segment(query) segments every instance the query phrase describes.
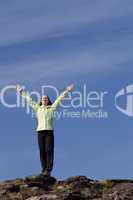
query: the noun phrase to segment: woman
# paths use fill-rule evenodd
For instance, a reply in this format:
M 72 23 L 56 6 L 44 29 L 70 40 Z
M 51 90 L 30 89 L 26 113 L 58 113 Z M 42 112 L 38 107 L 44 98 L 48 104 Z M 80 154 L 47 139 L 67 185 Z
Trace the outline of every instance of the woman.
M 68 95 L 68 93 L 72 91 L 74 87 L 73 83 L 72 85 L 68 86 L 65 91 L 61 93 L 61 95 L 57 98 L 53 104 L 51 102 L 49 97 L 47 96 L 42 96 L 40 103 L 35 102 L 29 94 L 28 92 L 24 91 L 22 87 L 19 85 L 16 86 L 17 92 L 21 92 L 20 93 L 24 99 L 25 98 L 28 103 L 30 103 L 30 105 L 33 109 L 35 111 L 38 123 L 37 129 L 36 130 L 38 134 L 38 142 L 40 154 L 40 159 L 42 168 L 42 172 L 41 174 L 48 176 L 50 176 L 50 174 L 53 168 L 54 154 L 54 129 L 53 122 L 54 112 L 59 106 L 64 97 Z

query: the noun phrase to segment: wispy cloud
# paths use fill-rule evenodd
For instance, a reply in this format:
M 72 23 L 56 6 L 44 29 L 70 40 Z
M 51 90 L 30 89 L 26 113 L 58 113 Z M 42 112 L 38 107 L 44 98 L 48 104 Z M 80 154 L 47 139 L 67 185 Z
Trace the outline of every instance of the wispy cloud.
M 63 76 L 74 73 L 84 73 L 96 70 L 99 71 L 103 71 L 117 69 L 121 69 L 121 64 L 126 62 L 132 59 L 132 48 L 131 39 L 129 36 L 128 40 L 125 38 L 119 38 L 119 40 L 115 39 L 113 41 L 107 41 L 101 44 L 95 44 L 90 50 L 88 46 L 77 50 L 73 46 L 69 51 L 62 50 L 62 52 L 56 52 L 56 56 L 50 55 L 52 54 L 48 53 L 46 58 L 45 55 L 33 55 L 26 59 L 22 60 L 14 62 L 16 63 L 0 66 L 4 69 L 1 71 L 1 77 L 4 77 L 4 81 L 8 81 L 11 83 L 18 81 L 28 80 L 32 82 L 35 82 L 43 78 L 49 77 L 52 78 L 56 78 L 60 76 Z
M 59 35 L 69 34 L 76 29 L 80 29 L 85 25 L 91 25 L 91 23 L 102 22 L 112 19 L 118 18 L 122 16 L 132 15 L 133 2 L 130 0 L 126 1 L 114 0 L 108 1 L 104 0 L 100 1 L 96 0 L 93 1 L 83 0 L 64 1 L 58 0 L 56 2 L 52 1 L 50 4 L 47 0 L 43 1 L 39 0 L 38 2 L 29 0 L 28 2 L 25 0 L 23 2 L 19 2 L 15 0 L 0 6 L 0 19 L 1 17 L 0 24 L 0 46 L 7 45 L 24 41 L 32 40 L 40 38 L 47 38 Z
M 132 15 L 133 3 L 131 0 L 125 1 L 116 0 L 108 1 L 104 0 L 100 1 L 96 0 L 92 1 L 84 0 L 63 1 L 59 0 L 49 3 L 48 0 L 35 2 L 30 0 L 21 2 L 14 0 L 8 4 L 4 2 L 0 7 L 0 47 L 1 52 L 0 57 L 1 79 L 1 84 L 14 83 L 24 81 L 24 80 L 36 82 L 45 77 L 56 77 L 63 76 L 74 73 L 85 73 L 94 70 L 110 70 L 122 67 L 120 63 L 124 63 L 132 59 L 132 34 L 133 30 L 130 26 L 130 19 Z

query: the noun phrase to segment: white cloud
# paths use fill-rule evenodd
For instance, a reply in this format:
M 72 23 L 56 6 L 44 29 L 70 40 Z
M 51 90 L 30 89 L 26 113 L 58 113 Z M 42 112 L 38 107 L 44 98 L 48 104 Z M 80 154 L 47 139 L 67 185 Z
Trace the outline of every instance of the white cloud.
M 126 37 L 122 37 L 116 38 L 112 41 L 105 41 L 101 43 L 96 44 L 92 49 L 87 48 L 79 49 L 75 49 L 73 48 L 69 49 L 69 52 L 62 51 L 61 53 L 57 51 L 55 56 L 51 57 L 49 53 L 47 58 L 42 55 L 34 55 L 30 56 L 28 60 L 27 59 L 22 61 L 16 61 L 16 63 L 3 66 L 3 70 L 1 70 L 1 77 L 4 77 L 4 82 L 7 83 L 7 82 L 12 83 L 27 81 L 32 82 L 36 82 L 41 79 L 50 77 L 50 78 L 56 78 L 65 76 L 71 74 L 88 73 L 92 71 L 101 71 L 117 70 L 121 70 L 121 64 L 128 61 L 132 59 L 132 49 L 131 36 L 129 36 L 128 39 Z
M 19 42 L 29 41 L 35 39 L 54 37 L 64 34 L 70 34 L 77 29 L 82 29 L 83 25 L 88 27 L 96 23 L 100 29 L 100 34 L 104 33 L 102 24 L 104 21 L 108 22 L 108 21 L 120 18 L 121 23 L 121 16 L 130 16 L 131 14 L 133 2 L 129 0 L 128 1 L 113 0 L 109 1 L 103 0 L 99 1 L 99 0 L 90 1 L 86 0 L 80 0 L 66 1 L 58 0 L 51 3 L 47 0 L 44 1 L 40 0 L 36 2 L 31 0 L 27 1 L 25 0 L 21 2 L 17 0 L 13 0 L 13 1 L 0 7 L 0 46 L 5 45 L 10 45 Z M 131 33 L 126 33 L 117 35 L 109 33 L 111 37 L 109 41 L 104 37 L 96 43 L 93 37 L 94 45 L 92 41 L 90 48 L 87 44 L 78 48 L 70 44 L 67 50 L 67 52 L 63 45 L 61 53 L 55 47 L 55 56 L 49 52 L 47 56 L 36 54 L 29 55 L 23 54 L 23 60 L 20 60 L 15 57 L 14 61 L 9 62 L 9 64 L 0 64 L 0 69 L 2 67 L 0 84 L 10 84 L 18 82 L 28 81 L 35 82 L 46 77 L 54 77 L 56 78 L 75 73 L 86 73 L 93 70 L 102 71 L 110 70 L 121 67 L 121 63 L 125 62 L 132 58 L 132 37 Z M 98 32 L 96 36 L 98 36 Z
M 133 3 L 129 0 L 124 3 L 124 1 L 117 0 L 117 1 L 113 0 L 109 1 L 105 0 L 100 0 L 102 1 L 96 0 L 92 1 L 84 0 L 62 1 L 64 0 L 51 1 L 41 0 L 35 1 L 29 0 L 27 1 L 25 0 L 21 2 L 14 0 L 11 2 L 2 6 L 1 4 L 0 15 L 0 46 L 13 44 L 14 43 L 20 42 L 42 38 L 46 38 L 54 36 L 69 34 L 76 29 L 78 30 L 84 26 L 91 26 L 92 23 L 102 23 L 103 21 L 118 18 L 122 16 L 126 16 L 131 15 Z

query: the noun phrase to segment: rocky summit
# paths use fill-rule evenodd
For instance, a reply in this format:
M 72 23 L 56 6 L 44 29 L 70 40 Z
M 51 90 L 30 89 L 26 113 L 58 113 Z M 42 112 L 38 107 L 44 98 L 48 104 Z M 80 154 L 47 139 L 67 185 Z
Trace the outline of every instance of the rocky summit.
M 13 180 L 8 180 L 0 183 L 0 200 L 133 200 L 133 180 L 100 180 L 102 181 L 94 180 L 90 179 L 85 176 L 74 176 L 69 178 L 65 180 L 55 180 L 57 179 L 53 177 L 49 177 L 38 175 L 40 176 L 28 176 L 23 179 L 18 178 Z

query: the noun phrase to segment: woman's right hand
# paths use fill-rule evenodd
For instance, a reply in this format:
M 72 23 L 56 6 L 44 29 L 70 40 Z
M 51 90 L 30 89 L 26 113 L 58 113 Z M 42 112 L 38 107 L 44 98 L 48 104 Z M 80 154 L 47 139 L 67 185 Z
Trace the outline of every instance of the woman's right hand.
M 20 86 L 22 85 L 17 84 L 16 87 L 17 92 L 20 92 L 24 89 Z

